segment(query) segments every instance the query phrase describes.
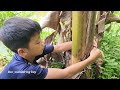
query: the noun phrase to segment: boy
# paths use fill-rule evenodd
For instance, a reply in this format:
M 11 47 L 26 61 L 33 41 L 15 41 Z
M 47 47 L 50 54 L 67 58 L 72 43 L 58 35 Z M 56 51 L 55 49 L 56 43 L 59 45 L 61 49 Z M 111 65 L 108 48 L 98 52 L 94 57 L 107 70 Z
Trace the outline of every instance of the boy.
M 41 68 L 41 66 L 37 64 L 36 60 L 37 60 L 47 54 L 53 52 L 60 52 L 68 50 L 70 50 L 72 46 L 72 42 L 67 42 L 57 45 L 44 45 L 44 44 L 40 38 L 41 27 L 40 26 L 37 22 L 27 18 L 13 17 L 15 18 L 8 19 L 3 26 L 0 31 L 0 38 L 3 43 L 10 49 L 15 53 L 12 60 L 6 65 L 4 69 L 1 73 L 0 75 L 0 79 L 60 79 L 69 78 L 73 76 L 84 69 L 85 67 L 93 62 L 101 55 L 100 50 L 94 47 L 91 52 L 89 57 L 85 60 L 72 65 L 64 69 L 52 68 Z

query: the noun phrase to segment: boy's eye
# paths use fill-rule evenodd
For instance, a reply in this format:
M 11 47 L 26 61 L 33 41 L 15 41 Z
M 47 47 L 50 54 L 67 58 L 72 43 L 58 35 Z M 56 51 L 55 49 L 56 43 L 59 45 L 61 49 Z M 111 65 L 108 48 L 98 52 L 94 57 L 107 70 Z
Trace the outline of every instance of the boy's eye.
M 39 44 L 40 44 L 40 42 L 36 43 Z

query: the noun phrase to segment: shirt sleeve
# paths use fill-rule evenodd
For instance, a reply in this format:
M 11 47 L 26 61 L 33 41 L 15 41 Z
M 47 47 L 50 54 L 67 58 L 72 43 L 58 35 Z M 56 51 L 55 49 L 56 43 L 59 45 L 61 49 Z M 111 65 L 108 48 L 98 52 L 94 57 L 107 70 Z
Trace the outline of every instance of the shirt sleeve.
M 42 54 L 35 57 L 34 62 L 35 63 L 36 63 L 36 59 L 37 60 L 41 57 L 45 57 L 43 56 L 50 53 L 54 50 L 54 46 L 52 45 L 47 44 L 47 45 L 44 46 L 44 49 Z
M 22 75 L 19 75 L 18 79 L 24 78 L 25 79 L 44 79 L 46 76 L 48 72 L 48 68 L 41 68 L 40 65 L 36 65 L 34 64 L 27 66 L 23 71 L 25 72 L 20 74 Z

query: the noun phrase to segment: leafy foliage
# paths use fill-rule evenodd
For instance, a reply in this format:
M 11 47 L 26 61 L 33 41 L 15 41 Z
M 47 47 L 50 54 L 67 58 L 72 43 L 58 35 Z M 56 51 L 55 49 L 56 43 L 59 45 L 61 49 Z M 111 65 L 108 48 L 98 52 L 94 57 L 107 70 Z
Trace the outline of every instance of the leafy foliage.
M 14 53 L 4 45 L 2 44 L 4 43 L 0 42 L 0 65 L 4 66 L 5 65 L 9 62 L 11 61 L 9 60 L 11 60 Z
M 101 42 L 101 51 L 102 49 L 105 55 L 105 62 L 102 67 L 102 71 L 103 71 L 100 77 L 100 78 L 107 79 L 119 79 L 120 77 L 120 24 L 114 22 L 113 24 L 112 22 L 112 27 L 110 31 L 111 32 L 106 32 L 104 33 L 104 37 Z
M 60 62 L 56 62 L 56 60 L 54 63 L 53 61 L 49 67 L 52 68 L 64 68 L 64 64 Z

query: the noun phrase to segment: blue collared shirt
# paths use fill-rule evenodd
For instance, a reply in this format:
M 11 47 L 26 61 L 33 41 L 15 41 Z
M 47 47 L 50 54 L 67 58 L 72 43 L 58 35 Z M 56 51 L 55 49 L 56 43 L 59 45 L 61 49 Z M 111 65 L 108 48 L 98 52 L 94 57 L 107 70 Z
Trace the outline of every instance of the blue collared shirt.
M 4 69 L 0 74 L 0 79 L 44 79 L 46 76 L 48 72 L 48 68 L 41 68 L 40 65 L 37 64 L 36 61 L 37 60 L 41 57 L 45 57 L 43 56 L 50 53 L 54 50 L 54 46 L 52 45 L 45 45 L 43 52 L 41 55 L 35 57 L 34 62 L 33 64 L 32 62 L 32 64 L 28 62 L 28 61 L 17 54 L 15 53 L 11 61 L 6 65 Z

